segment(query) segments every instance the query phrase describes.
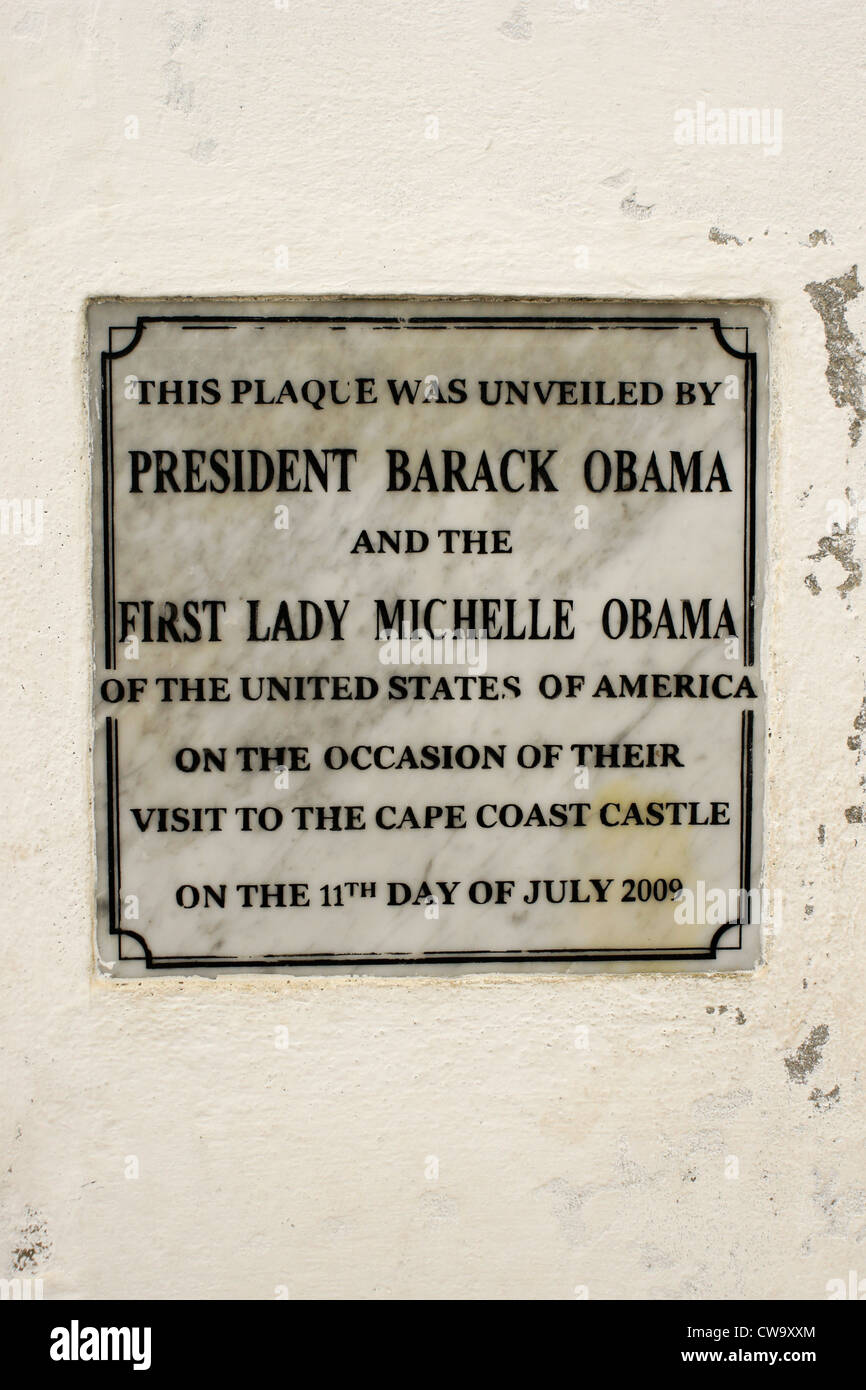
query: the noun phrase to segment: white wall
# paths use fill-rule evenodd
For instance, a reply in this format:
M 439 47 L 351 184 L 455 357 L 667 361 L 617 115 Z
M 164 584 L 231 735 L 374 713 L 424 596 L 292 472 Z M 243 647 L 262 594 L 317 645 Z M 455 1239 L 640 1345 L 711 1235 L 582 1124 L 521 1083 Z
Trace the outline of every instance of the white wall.
M 618 1297 L 824 1297 L 828 1279 L 866 1274 L 864 1136 L 863 727 L 861 535 L 833 535 L 827 502 L 864 499 L 863 444 L 849 437 L 863 405 L 864 297 L 843 304 L 846 284 L 811 294 L 828 314 L 831 347 L 805 285 L 844 275 L 864 254 L 861 13 L 854 0 L 698 3 L 694 0 L 550 0 L 359 4 L 217 0 L 166 7 L 148 0 L 6 0 L 1 12 L 6 161 L 0 495 L 45 499 L 45 537 L 37 546 L 1 539 L 0 700 L 3 740 L 2 1209 L 5 1273 L 42 1277 L 46 1296 L 237 1297 L 443 1297 Z M 82 356 L 86 296 L 337 292 L 759 297 L 772 305 L 775 397 L 770 525 L 768 886 L 784 895 L 784 924 L 755 976 L 537 979 L 100 982 L 92 972 L 92 829 L 89 806 L 89 483 Z M 696 104 L 782 109 L 783 149 L 677 146 L 673 112 Z M 275 1049 L 276 1026 L 289 1027 L 291 1047 Z M 576 1027 L 589 1027 L 590 1048 L 574 1048 Z M 429 1155 L 439 1157 L 439 1180 L 424 1177 Z M 430 115 L 439 117 L 439 140 L 424 138 Z M 128 1155 L 140 1160 L 139 1178 L 124 1177 Z M 739 1158 L 739 1178 L 725 1178 L 726 1157 Z M 276 269 L 275 249 L 285 244 L 290 268 Z

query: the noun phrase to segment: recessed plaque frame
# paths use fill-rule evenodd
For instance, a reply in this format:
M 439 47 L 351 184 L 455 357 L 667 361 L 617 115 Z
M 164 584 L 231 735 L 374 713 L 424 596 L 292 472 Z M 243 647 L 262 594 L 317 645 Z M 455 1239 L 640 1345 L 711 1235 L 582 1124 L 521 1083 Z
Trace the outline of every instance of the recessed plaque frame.
M 763 592 L 768 373 L 765 311 L 753 304 L 596 304 L 580 300 L 327 300 L 95 301 L 88 312 L 93 458 L 94 764 L 98 961 L 110 975 L 241 972 L 418 974 L 744 970 L 758 963 L 769 901 L 761 880 L 763 689 L 759 668 Z M 448 589 L 489 601 L 498 623 L 509 604 L 527 604 L 502 638 L 484 636 L 496 700 L 410 700 L 401 693 L 443 676 L 434 656 L 387 666 L 370 610 L 392 612 L 417 575 L 425 598 Z M 325 747 L 427 748 L 428 726 L 437 748 L 506 748 L 504 766 L 359 774 L 323 767 Z M 280 825 L 261 824 L 247 790 L 267 783 L 274 756 L 258 774 L 237 766 L 237 748 L 306 749 L 309 762 L 264 799 Z M 264 722 L 238 681 L 266 643 L 271 666 L 252 665 L 249 680 L 319 678 L 331 697 L 287 701 Z M 679 807 L 693 824 L 600 824 L 601 808 Z M 392 827 L 390 806 L 462 807 L 463 824 Z M 490 555 L 443 550 L 442 533 L 508 533 L 510 549 Z M 424 562 L 404 553 L 358 551 L 359 536 L 425 535 Z M 334 604 L 330 640 L 303 634 L 290 612 L 326 614 Z M 212 699 L 180 700 L 178 682 L 226 681 Z M 364 677 L 380 687 L 375 698 L 344 699 L 339 681 Z M 541 595 L 538 553 L 549 553 L 561 595 Z M 574 824 L 544 823 L 552 806 L 583 806 Z M 260 614 L 287 604 L 279 644 Z M 634 872 L 615 872 L 617 832 L 636 863 Z M 346 811 L 346 824 L 315 827 L 320 809 Z M 597 768 L 567 764 L 575 747 L 593 751 Z M 611 748 L 652 761 L 604 766 Z M 550 768 L 519 765 L 549 745 Z M 688 555 L 679 569 L 669 559 L 677 535 Z M 718 571 L 731 621 L 709 583 Z M 335 627 L 341 603 L 359 625 Z M 326 597 L 322 582 L 332 569 L 338 595 Z M 290 512 L 285 540 L 277 528 L 279 507 Z M 661 767 L 659 747 L 684 753 Z M 645 570 L 655 553 L 663 587 Z M 540 618 L 544 602 L 572 605 Z M 640 743 L 627 735 L 642 723 L 650 732 Z M 183 628 L 184 603 L 200 605 Z M 572 614 L 570 636 L 555 624 Z M 595 693 L 602 676 L 615 693 Z

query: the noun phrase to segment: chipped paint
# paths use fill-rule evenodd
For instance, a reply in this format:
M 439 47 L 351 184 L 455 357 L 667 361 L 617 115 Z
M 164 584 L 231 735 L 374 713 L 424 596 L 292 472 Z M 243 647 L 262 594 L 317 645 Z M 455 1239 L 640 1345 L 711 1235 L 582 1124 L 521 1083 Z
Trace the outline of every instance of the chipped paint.
M 50 1258 L 53 1246 L 48 1234 L 47 1225 L 40 1213 L 28 1206 L 17 1237 L 17 1242 L 10 1254 L 11 1269 L 17 1273 L 31 1274 L 44 1266 Z
M 863 348 L 847 322 L 846 307 L 862 293 L 857 266 L 853 265 L 847 272 L 822 282 L 810 282 L 804 289 L 823 321 L 828 361 L 826 375 L 831 394 L 838 408 L 847 408 L 853 415 L 848 429 L 851 444 L 856 444 L 860 437 L 863 419 L 866 415 L 866 405 L 861 364 L 864 358 Z
M 716 226 L 710 228 L 708 235 L 709 240 L 715 243 L 724 245 L 729 244 L 734 244 L 741 247 L 744 244 L 742 240 L 733 234 L 723 232 Z
M 866 730 L 866 696 L 864 696 L 860 709 L 854 720 L 854 724 L 855 734 L 849 736 L 847 741 L 849 749 L 853 751 L 862 751 L 862 735 L 865 728 Z
M 817 1087 L 813 1089 L 808 1098 L 813 1104 L 816 1110 L 820 1112 L 829 1110 L 835 1105 L 839 1103 L 841 1096 L 840 1087 L 838 1084 L 826 1093 Z
M 836 588 L 838 593 L 844 598 L 854 589 L 858 587 L 862 580 L 862 565 L 853 555 L 859 527 L 859 518 L 853 515 L 843 532 L 837 525 L 832 534 L 821 537 L 818 543 L 818 550 L 810 554 L 808 558 L 819 562 L 828 556 L 832 557 L 841 565 L 847 576 Z M 808 587 L 808 577 L 806 581 Z
M 829 1039 L 829 1027 L 824 1023 L 813 1028 L 809 1035 L 798 1047 L 794 1053 L 785 1056 L 784 1063 L 791 1081 L 802 1084 L 821 1061 L 823 1048 Z
M 631 194 L 623 198 L 620 204 L 620 208 L 624 215 L 636 220 L 645 220 L 651 217 L 655 204 L 650 204 L 644 205 L 637 202 L 635 194 L 636 192 L 634 189 Z

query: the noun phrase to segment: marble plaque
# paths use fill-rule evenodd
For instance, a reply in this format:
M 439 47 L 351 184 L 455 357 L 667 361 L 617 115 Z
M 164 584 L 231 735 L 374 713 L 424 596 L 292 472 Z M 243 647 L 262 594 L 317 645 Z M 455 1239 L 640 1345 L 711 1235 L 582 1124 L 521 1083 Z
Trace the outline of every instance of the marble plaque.
M 767 905 L 761 877 L 763 690 L 760 668 L 767 444 L 767 338 L 764 312 L 757 305 L 503 300 L 254 300 L 96 301 L 89 308 L 93 486 L 94 782 L 98 968 L 116 977 L 181 973 L 378 973 L 720 971 L 751 969 L 759 960 Z

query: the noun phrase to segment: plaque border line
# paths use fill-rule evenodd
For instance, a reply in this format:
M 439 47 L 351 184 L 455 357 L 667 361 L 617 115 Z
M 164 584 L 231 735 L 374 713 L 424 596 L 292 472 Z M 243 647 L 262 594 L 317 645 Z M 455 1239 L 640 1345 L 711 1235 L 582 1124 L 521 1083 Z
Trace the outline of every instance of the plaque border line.
M 242 323 L 322 324 L 327 326 L 366 325 L 381 329 L 541 328 L 592 331 L 595 325 L 661 330 L 711 325 L 717 342 L 728 354 L 745 362 L 744 451 L 746 468 L 743 539 L 745 668 L 754 666 L 756 546 L 755 522 L 757 483 L 757 354 L 750 350 L 748 326 L 744 352 L 727 342 L 720 316 L 699 317 L 583 315 L 429 315 L 413 316 L 351 315 L 168 315 L 137 315 L 134 331 L 127 325 L 108 326 L 108 350 L 101 350 L 100 402 L 101 406 L 104 617 L 105 671 L 116 670 L 116 549 L 114 519 L 114 451 L 112 405 L 112 362 L 132 353 L 149 323 L 176 323 L 201 328 Z M 753 817 L 754 709 L 741 710 L 739 900 L 746 912 L 717 928 L 708 946 L 665 948 L 583 948 L 385 953 L 277 953 L 260 957 L 156 956 L 144 936 L 120 924 L 121 872 L 119 773 L 119 726 L 117 716 L 105 716 L 109 935 L 118 937 L 118 961 L 144 959 L 146 970 L 304 967 L 478 963 L 501 964 L 532 962 L 717 960 L 720 952 L 742 949 L 743 928 L 751 924 L 751 874 Z M 133 337 L 121 350 L 112 349 L 112 332 L 133 331 Z M 124 935 L 139 944 L 143 957 L 122 955 Z M 737 927 L 737 942 L 722 946 L 722 938 Z

